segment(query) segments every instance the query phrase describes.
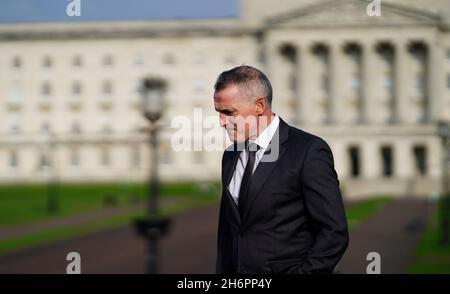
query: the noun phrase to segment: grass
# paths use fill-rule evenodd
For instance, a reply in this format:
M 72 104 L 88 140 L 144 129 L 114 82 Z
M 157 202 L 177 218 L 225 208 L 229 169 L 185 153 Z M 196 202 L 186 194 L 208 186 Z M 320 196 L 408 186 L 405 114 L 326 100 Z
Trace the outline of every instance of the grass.
M 139 212 L 136 213 L 130 213 L 118 216 L 97 220 L 81 225 L 48 230 L 33 234 L 10 239 L 4 241 L 0 241 L 0 254 L 9 253 L 27 248 L 63 240 L 82 236 L 94 233 L 99 231 L 121 227 L 131 224 L 132 221 L 144 215 Z M 207 205 L 218 202 L 219 199 L 219 195 L 203 195 L 197 196 L 190 195 L 186 196 L 180 196 L 179 200 L 161 209 L 161 214 L 166 215 L 173 215 L 193 208 Z
M 416 249 L 416 251 L 412 262 L 405 271 L 405 273 L 414 274 L 422 273 L 427 274 L 431 273 L 438 274 L 450 274 L 450 245 L 445 245 L 440 242 L 441 238 L 441 233 L 439 223 L 441 219 L 443 211 L 442 201 L 432 218 L 430 223 L 423 234 Z
M 378 197 L 373 197 L 354 203 L 350 207 L 346 209 L 346 215 L 349 228 L 350 231 L 356 227 L 360 223 L 366 220 L 382 208 L 394 198 L 386 196 L 376 196 Z
M 61 184 L 56 187 L 59 210 L 56 214 L 52 214 L 47 211 L 48 191 L 48 186 L 43 184 L 11 185 L 0 185 L 0 227 L 10 226 L 27 223 L 47 220 L 52 218 L 68 216 L 90 211 L 94 211 L 104 208 L 107 198 L 116 203 L 117 207 L 145 200 L 147 193 L 147 188 L 146 184 L 140 183 L 107 183 L 105 184 Z M 161 185 L 160 190 L 161 197 L 172 197 L 202 195 L 213 192 L 218 191 L 217 184 L 175 183 L 166 183 Z

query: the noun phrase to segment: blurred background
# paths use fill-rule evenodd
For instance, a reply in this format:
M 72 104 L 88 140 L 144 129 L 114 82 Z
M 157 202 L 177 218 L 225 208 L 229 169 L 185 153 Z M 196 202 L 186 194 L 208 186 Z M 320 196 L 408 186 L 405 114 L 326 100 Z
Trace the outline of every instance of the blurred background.
M 450 179 L 450 0 L 391 0 L 377 1 L 351 0 L 283 0 L 215 0 L 129 0 L 0 0 L 0 273 L 66 273 L 68 252 L 80 253 L 82 273 L 214 273 L 222 152 L 229 142 L 219 125 L 212 98 L 215 79 L 222 71 L 244 64 L 263 69 L 274 87 L 273 111 L 290 124 L 323 137 L 332 149 L 345 203 L 351 238 L 348 250 L 336 269 L 336 273 L 366 273 L 370 251 L 379 253 L 382 273 L 450 273 Z M 180 138 L 186 143 L 182 151 L 173 148 Z M 211 116 L 217 118 L 216 124 L 204 123 Z M 185 125 L 173 123 L 181 118 Z

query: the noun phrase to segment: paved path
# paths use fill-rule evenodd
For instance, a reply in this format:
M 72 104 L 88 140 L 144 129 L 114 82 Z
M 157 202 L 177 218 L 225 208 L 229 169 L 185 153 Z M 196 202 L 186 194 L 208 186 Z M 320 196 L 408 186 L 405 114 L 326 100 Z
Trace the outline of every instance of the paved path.
M 419 238 L 427 224 L 430 216 L 435 208 L 434 204 L 428 203 L 425 199 L 401 198 L 387 204 L 382 210 L 366 221 L 357 226 L 350 234 L 350 241 L 349 246 L 343 258 L 337 268 L 337 273 L 360 273 L 365 274 L 367 265 L 371 262 L 366 260 L 368 252 L 378 252 L 381 257 L 381 273 L 402 273 L 410 261 L 418 242 Z

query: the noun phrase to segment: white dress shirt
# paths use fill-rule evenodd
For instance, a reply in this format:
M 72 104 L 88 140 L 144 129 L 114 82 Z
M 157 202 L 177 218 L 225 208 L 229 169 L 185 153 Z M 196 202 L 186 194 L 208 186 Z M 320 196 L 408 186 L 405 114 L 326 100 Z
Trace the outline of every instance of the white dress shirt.
M 271 122 L 255 140 L 249 140 L 249 142 L 255 143 L 259 146 L 259 150 L 256 152 L 255 161 L 253 172 L 255 171 L 259 163 L 275 133 L 279 125 L 279 118 L 276 114 Z M 245 149 L 240 153 L 233 176 L 229 184 L 228 189 L 234 200 L 236 204 L 238 204 L 238 200 L 241 182 L 244 173 L 248 158 L 248 151 Z

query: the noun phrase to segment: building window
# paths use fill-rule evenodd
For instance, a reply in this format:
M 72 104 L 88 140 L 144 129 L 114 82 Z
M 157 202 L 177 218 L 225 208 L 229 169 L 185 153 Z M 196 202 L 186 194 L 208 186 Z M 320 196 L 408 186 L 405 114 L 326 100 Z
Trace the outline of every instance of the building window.
M 80 95 L 82 92 L 82 88 L 80 82 L 77 81 L 72 84 L 72 94 L 76 96 Z
M 19 134 L 20 132 L 20 127 L 18 123 L 13 123 L 11 126 L 10 124 L 9 131 L 11 134 Z
M 12 61 L 12 66 L 14 69 L 18 69 L 22 68 L 22 61 L 20 57 L 16 56 L 15 56 Z
M 360 76 L 357 74 L 355 74 L 351 76 L 350 81 L 350 86 L 353 90 L 354 92 L 359 93 L 361 87 L 361 83 Z
M 393 83 L 392 76 L 390 73 L 385 73 L 383 77 L 383 87 L 390 93 L 393 87 Z
M 175 63 L 175 58 L 172 53 L 166 53 L 163 58 L 163 63 L 167 65 L 174 65 Z
M 393 162 L 392 147 L 388 146 L 384 146 L 381 148 L 382 164 L 382 168 L 383 176 L 387 177 L 391 177 L 393 174 Z
M 290 75 L 289 73 L 288 87 L 292 92 L 296 92 L 297 90 L 297 78 L 295 74 L 296 73 L 291 73 Z
M 19 81 L 13 81 L 10 87 L 9 94 L 10 99 L 13 100 L 19 100 L 21 99 L 23 94 L 22 85 Z
M 111 81 L 107 80 L 109 81 L 104 81 L 102 87 L 102 93 L 105 95 L 111 95 L 113 91 L 113 87 Z
M 103 57 L 103 66 L 108 67 L 114 66 L 112 65 L 114 64 L 113 57 L 111 55 L 107 55 Z
M 130 157 L 131 167 L 138 167 L 140 166 L 141 156 L 139 146 L 132 146 L 130 150 Z
M 330 82 L 329 77 L 327 72 L 323 72 L 325 73 L 322 73 L 320 83 L 321 91 L 322 89 L 323 93 L 328 94 L 329 92 L 330 86 Z
M 50 126 L 48 122 L 44 122 L 41 126 L 40 130 L 41 132 L 46 134 L 50 132 L 51 129 Z
M 359 148 L 355 146 L 353 146 L 348 149 L 350 161 L 350 175 L 353 177 L 359 177 L 360 175 L 360 155 Z
M 417 73 L 415 79 L 415 85 L 416 89 L 420 90 L 422 92 L 425 87 L 425 78 L 424 74 L 420 73 Z
M 425 64 L 427 60 L 427 47 L 424 43 L 418 42 L 413 42 L 409 47 L 409 51 L 413 56 L 413 57 L 418 65 L 422 66 L 425 65 Z
M 319 50 L 318 54 L 318 58 L 320 62 L 323 66 L 328 66 L 329 63 L 328 58 L 328 51 L 326 50 L 323 51 Z
M 323 44 L 319 43 L 314 45 L 311 50 L 315 60 L 317 60 L 320 71 L 318 78 L 317 76 L 318 81 L 318 85 L 320 88 L 320 90 L 324 96 L 329 96 L 330 91 L 331 87 L 330 86 L 331 80 L 329 74 L 330 70 L 330 66 L 329 59 L 330 51 L 328 47 Z M 326 117 L 325 120 L 329 120 Z
M 350 59 L 354 65 L 359 66 L 361 63 L 361 54 L 358 48 L 356 51 L 352 51 L 352 53 L 350 53 Z
M 47 97 L 51 96 L 51 92 L 52 92 L 51 86 L 49 82 L 44 82 L 42 85 L 41 90 L 41 94 L 43 97 Z
M 133 60 L 133 64 L 139 66 L 144 64 L 144 57 L 143 52 L 135 52 L 134 55 Z
M 11 168 L 15 168 L 18 167 L 19 163 L 18 155 L 16 151 L 15 150 L 11 150 L 9 154 L 9 165 Z
M 81 56 L 77 55 L 73 57 L 73 61 L 72 62 L 74 67 L 81 67 L 83 66 L 83 62 Z
M 52 60 L 49 56 L 45 56 L 43 59 L 42 63 L 42 67 L 47 68 L 51 68 L 52 66 Z
M 39 167 L 40 169 L 44 169 L 50 167 L 51 164 L 48 156 L 46 155 L 48 154 L 40 154 L 39 161 Z
M 76 148 L 72 148 L 70 152 L 70 165 L 73 166 L 79 166 L 80 162 L 79 154 L 79 150 Z
M 378 51 L 381 56 L 382 60 L 384 61 L 386 66 L 390 68 L 393 65 L 394 51 L 390 44 L 382 44 L 378 47 Z
M 413 150 L 415 161 L 415 167 L 417 172 L 421 175 L 426 175 L 427 171 L 426 168 L 426 150 L 425 146 L 419 145 L 421 146 L 415 146 Z
M 79 124 L 79 123 L 76 122 L 72 124 L 71 128 L 71 132 L 74 134 L 80 134 L 81 132 L 81 128 Z
M 291 64 L 296 64 L 297 60 L 297 51 L 295 47 L 293 45 L 289 44 L 285 44 L 280 47 L 280 54 L 284 60 Z
M 106 147 L 102 147 L 100 151 L 100 163 L 102 166 L 106 166 L 110 165 L 110 153 L 108 148 Z

